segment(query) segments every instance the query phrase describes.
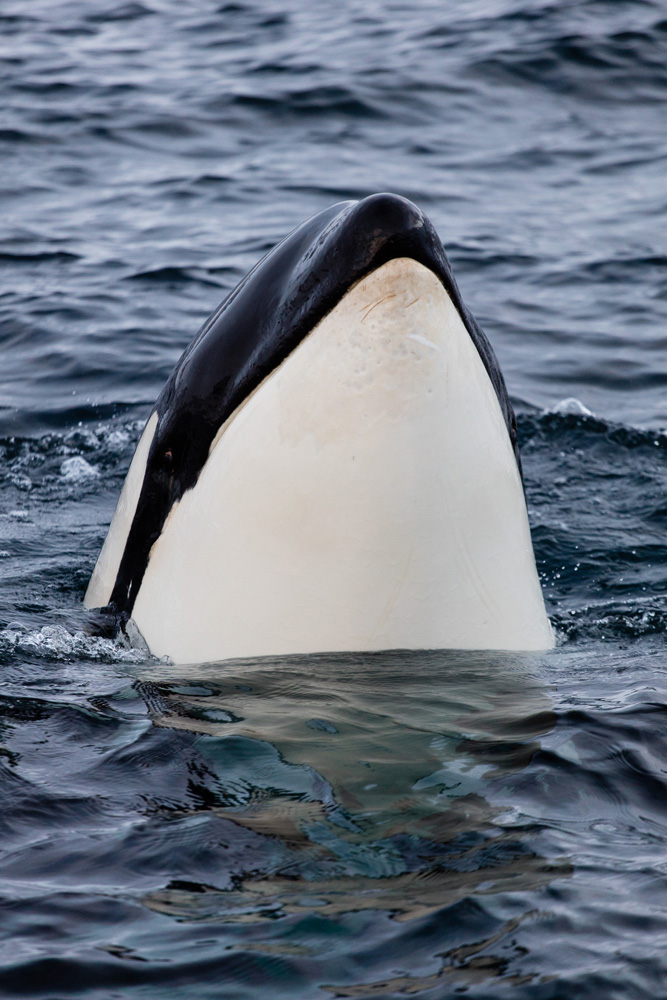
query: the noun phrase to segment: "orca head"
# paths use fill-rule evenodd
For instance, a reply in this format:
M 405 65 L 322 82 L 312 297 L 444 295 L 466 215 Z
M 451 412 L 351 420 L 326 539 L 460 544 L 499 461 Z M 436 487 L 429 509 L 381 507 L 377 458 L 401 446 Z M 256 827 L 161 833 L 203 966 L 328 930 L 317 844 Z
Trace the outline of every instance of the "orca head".
M 261 260 L 205 323 L 183 355 L 159 397 L 138 446 L 108 536 L 86 593 L 85 606 L 111 605 L 119 614 L 133 616 L 152 652 L 183 662 L 272 654 L 399 648 L 547 649 L 553 641 L 536 574 L 523 495 L 515 419 L 500 369 L 490 344 L 463 304 L 441 242 L 427 217 L 408 200 L 388 193 L 333 206 L 300 226 Z

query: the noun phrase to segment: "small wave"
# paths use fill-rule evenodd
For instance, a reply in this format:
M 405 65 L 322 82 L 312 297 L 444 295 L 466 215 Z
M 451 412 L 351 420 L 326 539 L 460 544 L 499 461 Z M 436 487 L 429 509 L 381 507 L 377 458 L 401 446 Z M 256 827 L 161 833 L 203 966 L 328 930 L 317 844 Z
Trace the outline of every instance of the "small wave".
M 535 555 L 547 603 L 553 613 L 552 622 L 563 641 L 631 640 L 666 632 L 667 607 L 662 596 L 667 585 L 667 547 L 664 534 L 667 436 L 663 430 L 647 429 L 607 421 L 591 412 L 579 399 L 568 398 L 543 411 L 519 412 L 518 425 Z
M 355 119 L 368 118 L 379 119 L 387 117 L 387 113 L 356 92 L 343 87 L 331 86 L 321 86 L 268 95 L 264 92 L 260 93 L 241 93 L 227 97 L 213 99 L 206 104 L 207 111 L 219 114 L 227 109 L 229 105 L 282 118 L 292 115 L 298 117 L 329 115 L 341 115 Z
M 42 137 L 25 129 L 21 130 L 9 128 L 0 129 L 0 142 L 18 143 L 20 142 L 33 143 L 41 141 Z
M 127 276 L 126 280 L 138 280 L 152 282 L 163 283 L 168 286 L 179 286 L 186 283 L 196 283 L 220 287 L 219 282 L 211 280 L 198 269 L 192 269 L 174 266 L 165 266 L 149 270 L 138 272 Z
M 456 274 L 467 270 L 475 272 L 483 268 L 485 273 L 491 268 L 506 269 L 525 269 L 537 267 L 540 263 L 537 257 L 528 253 L 518 252 L 501 252 L 486 248 L 479 243 L 473 244 L 450 242 L 447 246 L 447 253 L 456 270 Z
M 78 426 L 65 433 L 51 433 L 38 437 L 16 437 L 0 438 L 0 483 L 24 491 L 36 490 L 38 497 L 44 493 L 43 499 L 49 499 L 63 490 L 63 483 L 70 487 L 95 487 L 95 483 L 105 484 L 111 476 L 122 473 L 144 426 L 144 421 L 128 421 L 121 423 L 112 422 L 90 427 Z
M 628 603 L 620 604 L 592 605 L 553 615 L 551 621 L 561 642 L 583 640 L 597 641 L 607 639 L 636 639 L 646 636 L 665 633 L 667 629 L 667 610 L 658 604 Z
M 137 441 L 144 426 L 144 420 L 134 420 L 123 423 L 108 422 L 91 427 L 81 424 L 63 433 L 53 432 L 37 437 L 10 436 L 0 439 L 0 455 L 9 462 L 21 457 L 34 459 L 40 456 L 56 458 L 90 454 L 101 457 L 107 451 L 117 452 L 124 451 Z
M 566 287 L 574 285 L 584 285 L 589 288 L 593 281 L 600 284 L 635 283 L 640 279 L 659 278 L 667 273 L 667 255 L 646 253 L 642 254 L 617 254 L 595 258 L 584 262 L 578 261 L 571 267 L 545 271 L 540 280 L 545 286 L 556 287 Z M 605 174 L 637 165 L 635 160 L 629 161 L 616 155 L 594 163 L 584 168 L 585 172 L 592 174 Z M 642 158 L 639 163 L 647 163 L 646 158 Z
M 628 449 L 643 447 L 659 448 L 667 451 L 667 429 L 642 428 L 627 424 L 622 424 L 607 420 L 597 415 L 582 402 L 574 397 L 568 397 L 541 411 L 520 409 L 521 403 L 517 408 L 517 422 L 520 448 L 537 435 L 541 435 L 548 438 L 578 430 L 590 435 L 598 436 L 602 435 L 615 444 Z
M 49 251 L 26 253 L 5 251 L 0 252 L 0 262 L 9 264 L 14 263 L 41 263 L 45 262 L 54 263 L 69 263 L 80 259 L 79 255 L 65 251 Z
M 598 21 L 587 30 L 572 33 L 559 19 L 559 12 L 554 10 L 553 23 L 548 16 L 535 23 L 534 32 L 527 29 L 514 48 L 503 48 L 475 62 L 471 67 L 472 73 L 496 84 L 517 85 L 532 85 L 589 101 L 617 101 L 625 103 L 640 99 L 644 102 L 663 101 L 667 91 L 667 74 L 663 57 L 660 24 L 649 25 L 643 30 L 604 31 L 603 25 Z
M 98 477 L 100 473 L 98 469 L 90 464 L 81 455 L 76 455 L 64 461 L 61 465 L 60 470 L 60 474 L 62 478 L 68 481 L 77 481 L 90 478 Z
M 594 417 L 593 412 L 586 407 L 581 401 L 573 397 L 569 397 L 558 402 L 551 409 L 544 412 L 549 412 L 562 415 L 570 415 L 586 417 Z
M 70 632 L 63 625 L 48 625 L 38 630 L 30 630 L 19 624 L 11 624 L 0 631 L 0 653 L 18 652 L 23 654 L 36 655 L 44 659 L 58 661 L 68 661 L 84 659 L 107 663 L 141 663 L 146 661 L 147 657 L 144 650 L 131 648 L 129 644 L 102 637 L 88 635 L 81 631 Z
M 114 21 L 127 21 L 139 19 L 155 13 L 152 9 L 138 2 L 120 3 L 87 15 L 86 20 L 92 23 L 102 23 Z

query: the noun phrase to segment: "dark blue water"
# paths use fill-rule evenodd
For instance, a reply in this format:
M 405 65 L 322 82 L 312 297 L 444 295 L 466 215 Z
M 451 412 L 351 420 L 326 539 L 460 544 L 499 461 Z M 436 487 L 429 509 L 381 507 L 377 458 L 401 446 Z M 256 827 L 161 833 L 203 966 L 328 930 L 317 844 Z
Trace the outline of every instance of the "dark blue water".
M 653 998 L 667 995 L 667 528 L 667 4 L 648 0 L 469 0 L 331 4 L 230 2 L 5 0 L 0 11 L 1 379 L 0 420 L 0 995 L 60 998 L 315 998 L 320 997 Z M 115 640 L 87 634 L 82 596 L 145 417 L 171 368 L 203 319 L 256 260 L 295 225 L 333 201 L 390 189 L 417 201 L 440 231 L 467 302 L 493 341 L 517 408 L 536 556 L 560 646 L 548 656 L 434 653 L 298 658 L 182 669 L 151 662 Z

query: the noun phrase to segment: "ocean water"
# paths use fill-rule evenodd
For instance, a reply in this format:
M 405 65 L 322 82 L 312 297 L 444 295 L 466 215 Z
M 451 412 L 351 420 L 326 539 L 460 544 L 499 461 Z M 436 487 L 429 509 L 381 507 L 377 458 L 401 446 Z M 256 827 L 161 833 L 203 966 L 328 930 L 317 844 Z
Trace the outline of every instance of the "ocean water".
M 667 190 L 667 6 L 663 0 L 473 0 L 308 4 L 294 0 L 141 0 L 5 0 L 0 11 L 1 379 L 0 388 L 0 997 L 211 998 L 443 997 L 635 1000 L 667 996 Z M 80 603 L 143 423 L 169 371 L 203 320 L 259 257 L 306 217 L 334 202 L 383 190 L 404 194 L 425 209 L 443 239 L 465 299 L 494 344 L 517 411 L 535 552 L 559 646 L 546 656 L 472 653 L 353 654 L 201 666 L 185 672 L 90 630 Z

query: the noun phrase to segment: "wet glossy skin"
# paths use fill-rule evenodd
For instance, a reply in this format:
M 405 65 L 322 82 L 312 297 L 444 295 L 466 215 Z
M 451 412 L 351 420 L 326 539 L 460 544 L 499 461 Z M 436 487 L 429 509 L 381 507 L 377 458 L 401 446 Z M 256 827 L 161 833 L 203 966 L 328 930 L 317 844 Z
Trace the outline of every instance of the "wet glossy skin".
M 500 369 L 487 339 L 463 304 L 440 240 L 426 216 L 408 200 L 391 194 L 378 194 L 357 202 L 343 202 L 313 217 L 287 237 L 254 268 L 207 321 L 181 359 L 157 401 L 158 427 L 149 452 L 146 474 L 109 605 L 116 611 L 129 616 L 141 584 L 150 552 L 174 503 L 196 482 L 219 428 L 267 375 L 277 367 L 356 282 L 391 259 L 409 256 L 437 274 L 458 310 L 484 364 L 497 395 L 519 465 L 514 417 Z

